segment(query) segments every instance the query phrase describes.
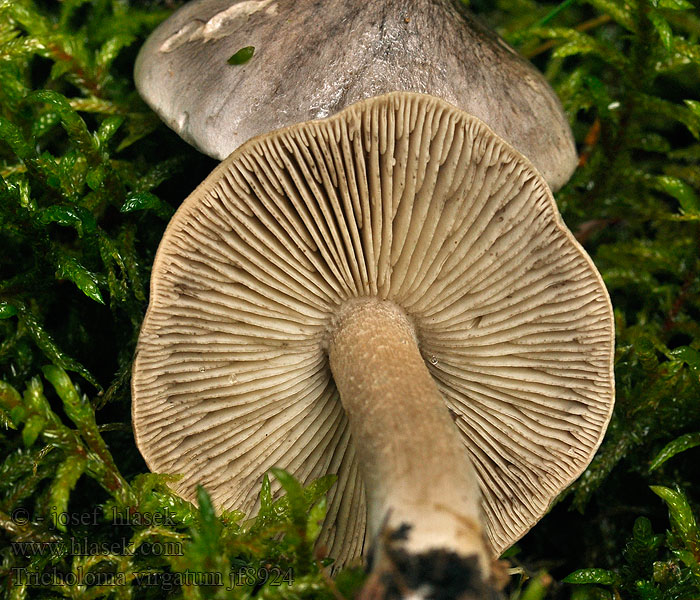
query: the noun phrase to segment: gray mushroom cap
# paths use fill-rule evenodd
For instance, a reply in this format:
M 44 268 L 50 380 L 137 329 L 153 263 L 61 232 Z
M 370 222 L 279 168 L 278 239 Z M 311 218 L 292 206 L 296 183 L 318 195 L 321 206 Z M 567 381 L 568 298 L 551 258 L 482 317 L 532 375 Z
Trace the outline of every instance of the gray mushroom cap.
M 220 507 L 254 511 L 262 474 L 272 466 L 284 467 L 306 483 L 326 473 L 338 473 L 321 539 L 340 564 L 360 552 L 365 534 L 365 492 L 356 451 L 362 441 L 353 438 L 327 361 L 328 336 L 342 307 L 358 298 L 377 298 L 400 307 L 413 324 L 423 357 L 477 472 L 490 547 L 498 553 L 522 536 L 546 512 L 552 500 L 584 470 L 602 440 L 614 402 L 612 309 L 602 280 L 592 262 L 562 222 L 548 186 L 525 159 L 477 119 L 434 97 L 398 92 L 360 102 L 327 119 L 300 124 L 256 138 L 236 150 L 185 201 L 167 228 L 153 267 L 150 305 L 141 331 L 133 371 L 133 424 L 138 445 L 151 470 L 184 474 L 174 489 L 192 499 L 200 482 Z
M 143 97 L 171 128 L 204 153 L 221 160 L 248 139 L 288 125 L 326 117 L 362 99 L 394 91 L 409 91 L 434 95 L 476 116 L 531 160 L 553 190 L 561 188 L 576 167 L 576 153 L 572 135 L 560 103 L 541 73 L 453 0 L 385 0 L 365 3 L 352 0 L 198 0 L 188 3 L 157 28 L 141 50 L 135 68 L 136 86 Z M 237 50 L 254 45 L 256 53 L 247 64 L 232 66 L 227 61 Z

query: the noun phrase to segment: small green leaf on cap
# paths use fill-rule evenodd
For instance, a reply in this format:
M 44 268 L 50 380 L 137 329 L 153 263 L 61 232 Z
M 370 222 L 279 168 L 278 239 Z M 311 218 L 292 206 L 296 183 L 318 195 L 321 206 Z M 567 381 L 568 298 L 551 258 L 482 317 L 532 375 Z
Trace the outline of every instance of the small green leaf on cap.
M 255 46 L 247 46 L 240 49 L 229 58 L 227 62 L 231 65 L 241 65 L 246 63 L 254 56 Z

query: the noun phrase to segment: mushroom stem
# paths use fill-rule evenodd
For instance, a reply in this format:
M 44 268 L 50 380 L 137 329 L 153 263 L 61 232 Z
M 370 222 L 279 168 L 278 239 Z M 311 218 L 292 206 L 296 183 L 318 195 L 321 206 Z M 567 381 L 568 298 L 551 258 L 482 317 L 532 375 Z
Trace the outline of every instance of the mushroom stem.
M 490 576 L 490 556 L 482 527 L 479 488 L 475 471 L 443 399 L 419 351 L 415 332 L 406 315 L 395 304 L 376 299 L 354 299 L 343 306 L 329 340 L 330 367 L 348 417 L 366 489 L 370 538 L 376 542 L 380 561 L 396 550 L 414 557 L 442 551 L 470 562 L 485 582 Z

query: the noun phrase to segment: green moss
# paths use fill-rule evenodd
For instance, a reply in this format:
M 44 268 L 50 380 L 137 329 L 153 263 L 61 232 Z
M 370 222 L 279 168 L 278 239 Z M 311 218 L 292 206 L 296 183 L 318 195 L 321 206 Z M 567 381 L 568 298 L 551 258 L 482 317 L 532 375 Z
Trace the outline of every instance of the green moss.
M 0 0 L 0 420 L 5 427 L 0 438 L 0 571 L 3 593 L 10 598 L 154 598 L 158 597 L 295 598 L 352 597 L 363 581 L 358 570 L 346 570 L 332 583 L 311 550 L 330 480 L 323 479 L 304 491 L 285 472 L 275 472 L 287 496 L 272 503 L 267 482 L 261 492 L 262 511 L 252 523 L 237 513 L 216 516 L 203 489 L 195 506 L 169 493 L 168 476 L 148 474 L 130 435 L 128 382 L 135 339 L 146 306 L 150 264 L 164 227 L 178 204 L 213 166 L 164 128 L 134 92 L 131 70 L 136 51 L 151 29 L 171 12 L 157 2 L 114 0 Z M 512 585 L 513 597 L 661 599 L 700 597 L 696 516 L 700 487 L 696 474 L 700 414 L 700 14 L 688 0 L 565 0 L 560 3 L 529 0 L 470 0 L 473 9 L 545 72 L 565 104 L 581 152 L 580 169 L 556 197 L 565 220 L 596 262 L 612 295 L 617 326 L 616 377 L 618 402 L 608 434 L 590 468 L 509 557 L 521 574 Z M 197 581 L 197 572 L 213 574 L 210 581 Z M 240 584 L 226 591 L 231 576 Z M 55 585 L 60 575 L 72 585 Z

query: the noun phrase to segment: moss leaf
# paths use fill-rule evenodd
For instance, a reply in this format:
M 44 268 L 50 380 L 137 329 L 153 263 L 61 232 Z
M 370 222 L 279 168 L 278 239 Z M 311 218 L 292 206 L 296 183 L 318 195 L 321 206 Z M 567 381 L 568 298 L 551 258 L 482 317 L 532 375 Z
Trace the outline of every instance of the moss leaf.
M 590 584 L 613 585 L 619 581 L 618 575 L 614 572 L 609 570 L 597 568 L 589 568 L 587 569 L 581 569 L 574 572 L 564 578 L 562 582 L 573 584 Z
M 681 538 L 685 540 L 694 547 L 700 540 L 700 532 L 692 510 L 688 501 L 683 493 L 664 486 L 649 486 L 652 491 L 664 500 L 669 510 L 669 514 L 672 526 L 679 534 Z
M 100 292 L 97 279 L 95 275 L 84 267 L 74 258 L 63 255 L 59 255 L 56 262 L 57 271 L 55 275 L 59 278 L 65 278 L 71 280 L 85 295 L 101 304 L 105 304 Z
M 657 469 L 668 460 L 674 456 L 680 453 L 700 445 L 700 432 L 695 433 L 689 433 L 681 436 L 666 445 L 656 456 L 652 461 L 649 470 L 650 472 Z

